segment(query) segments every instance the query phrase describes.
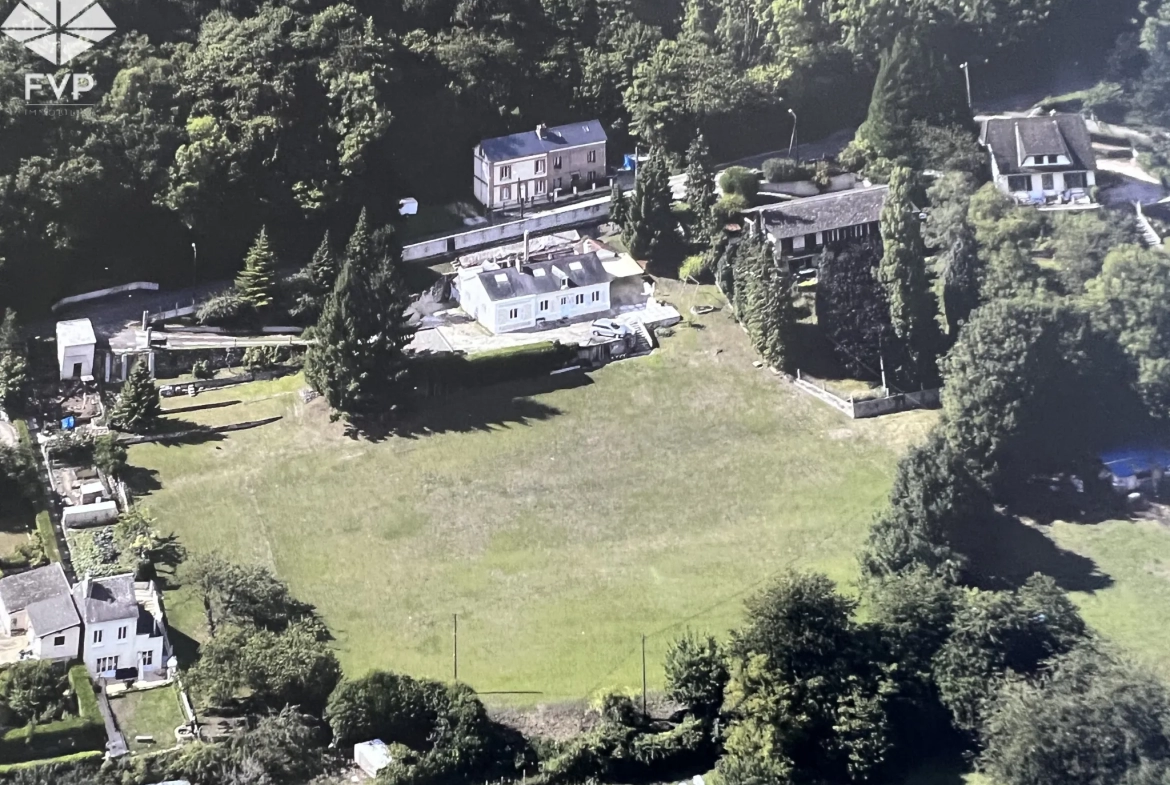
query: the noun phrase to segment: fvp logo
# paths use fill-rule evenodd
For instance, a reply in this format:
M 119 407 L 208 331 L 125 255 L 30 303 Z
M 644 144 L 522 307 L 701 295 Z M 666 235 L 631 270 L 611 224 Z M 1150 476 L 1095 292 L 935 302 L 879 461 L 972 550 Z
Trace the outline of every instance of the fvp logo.
M 115 26 L 104 10 L 93 0 L 23 0 L 0 26 L 1 31 L 41 57 L 57 66 L 63 65 L 115 32 Z M 48 107 L 60 107 L 71 80 L 72 86 L 71 94 L 73 102 L 77 102 L 82 93 L 91 91 L 95 84 L 93 76 L 85 73 L 56 75 L 52 74 L 25 73 L 24 98 L 31 106 Z M 56 99 L 56 103 L 32 104 L 32 96 L 44 89 L 46 81 Z M 82 106 L 75 103 L 64 106 Z
M 115 31 L 115 25 L 105 11 L 94 0 L 23 0 L 0 27 L 5 34 L 55 65 L 62 65 L 92 47 Z

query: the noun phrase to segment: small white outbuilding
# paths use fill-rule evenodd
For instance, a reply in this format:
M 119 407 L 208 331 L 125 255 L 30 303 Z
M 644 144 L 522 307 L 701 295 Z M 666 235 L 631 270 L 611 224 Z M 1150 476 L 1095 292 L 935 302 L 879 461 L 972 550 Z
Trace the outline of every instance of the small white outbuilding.
M 380 771 L 391 763 L 391 757 L 387 745 L 379 739 L 356 744 L 354 748 L 354 760 L 357 766 L 370 777 L 376 777 Z
M 90 319 L 78 319 L 58 322 L 56 326 L 57 350 L 59 363 L 60 379 L 65 380 L 92 377 L 97 339 Z

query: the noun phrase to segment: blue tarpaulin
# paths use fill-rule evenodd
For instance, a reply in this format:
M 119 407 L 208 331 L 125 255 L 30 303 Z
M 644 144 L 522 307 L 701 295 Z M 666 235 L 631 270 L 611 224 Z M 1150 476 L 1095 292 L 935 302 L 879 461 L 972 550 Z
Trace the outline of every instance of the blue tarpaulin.
M 1148 473 L 1154 469 L 1170 470 L 1170 449 L 1159 447 L 1147 448 L 1123 448 L 1109 451 L 1101 454 L 1099 458 L 1105 466 L 1115 477 L 1122 478 L 1133 477 L 1140 473 Z
M 61 420 L 61 427 L 65 430 L 73 430 L 75 427 L 75 419 L 72 415 Z

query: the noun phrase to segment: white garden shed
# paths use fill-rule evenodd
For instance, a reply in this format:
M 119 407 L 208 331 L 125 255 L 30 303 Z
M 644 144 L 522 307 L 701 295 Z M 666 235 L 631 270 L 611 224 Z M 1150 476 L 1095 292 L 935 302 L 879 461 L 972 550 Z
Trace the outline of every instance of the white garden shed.
M 354 761 L 362 771 L 371 777 L 376 777 L 380 771 L 391 763 L 391 757 L 387 745 L 380 738 L 354 745 Z
M 56 328 L 57 348 L 60 376 L 62 380 L 91 377 L 92 379 L 97 339 L 91 322 L 88 318 L 57 322 Z

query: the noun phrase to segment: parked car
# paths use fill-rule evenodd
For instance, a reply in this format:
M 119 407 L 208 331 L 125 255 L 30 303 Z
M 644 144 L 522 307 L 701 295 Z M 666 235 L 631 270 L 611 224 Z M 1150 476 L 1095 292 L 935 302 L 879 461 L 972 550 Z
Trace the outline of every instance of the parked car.
M 595 336 L 605 338 L 621 338 L 626 336 L 631 331 L 628 326 L 613 319 L 597 319 L 591 323 L 591 333 Z

